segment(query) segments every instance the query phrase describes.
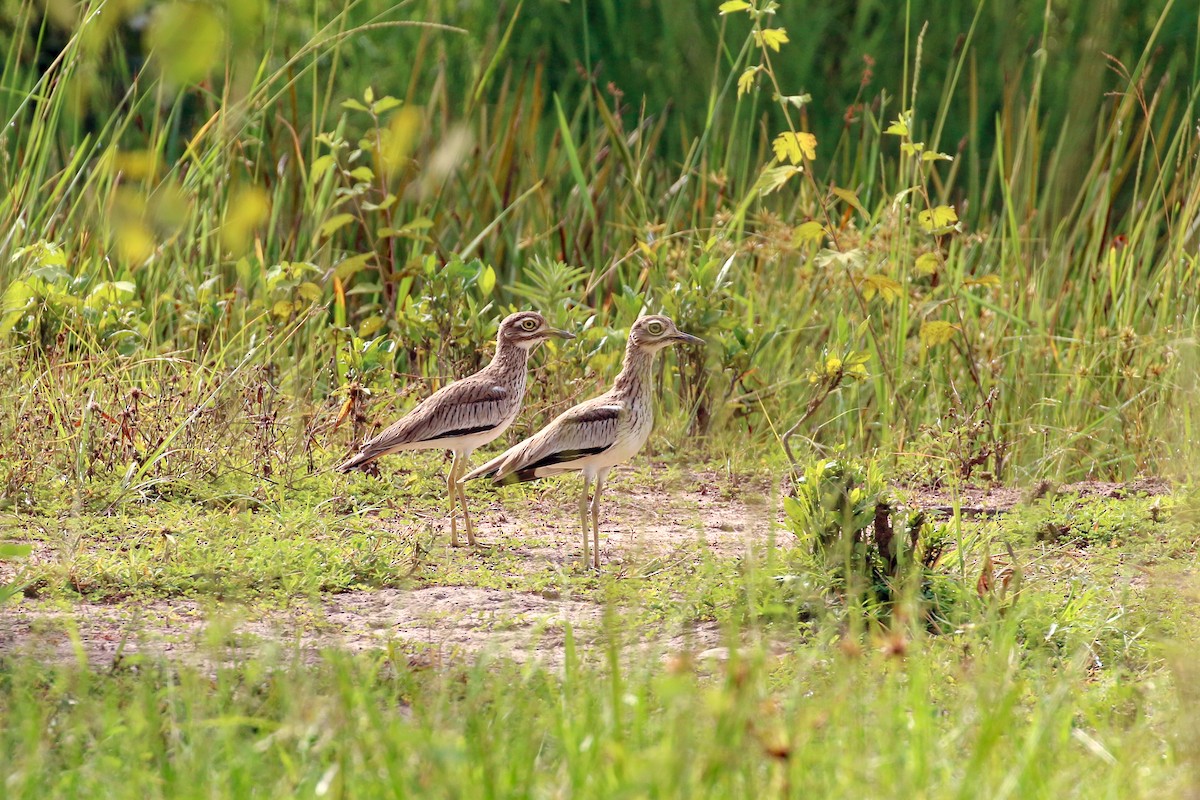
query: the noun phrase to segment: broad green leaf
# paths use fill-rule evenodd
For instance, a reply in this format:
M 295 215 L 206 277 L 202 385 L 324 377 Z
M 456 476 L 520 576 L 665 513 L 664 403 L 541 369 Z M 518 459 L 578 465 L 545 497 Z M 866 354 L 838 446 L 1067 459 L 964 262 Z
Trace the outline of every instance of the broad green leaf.
M 320 232 L 321 238 L 327 238 L 335 232 L 355 220 L 354 214 L 346 213 L 342 213 L 334 216 L 321 225 Z
M 347 109 L 366 112 L 369 111 L 368 107 L 356 99 L 350 98 L 342 102 L 342 107 Z
M 291 316 L 293 309 L 292 304 L 290 300 L 278 300 L 271 307 L 272 314 L 278 318 L 285 319 Z
M 358 181 L 367 182 L 374 180 L 375 176 L 375 172 L 369 167 L 364 165 L 355 168 L 349 173 L 351 177 Z
M 824 226 L 815 220 L 810 220 L 796 227 L 793 232 L 793 246 L 799 247 L 804 245 L 819 244 L 823 242 L 828 233 Z
M 371 111 L 376 114 L 380 115 L 392 109 L 401 106 L 403 101 L 391 96 L 385 96 L 372 104 Z
M 935 253 L 930 252 L 920 255 L 916 260 L 914 265 L 917 271 L 924 275 L 932 275 L 936 273 L 940 267 L 941 263 L 939 256 Z
M 366 268 L 367 264 L 375 257 L 375 253 L 365 253 L 351 256 L 344 259 L 335 267 L 334 274 L 339 280 L 344 281 Z
M 359 328 L 358 334 L 360 338 L 366 339 L 372 336 L 382 328 L 386 321 L 382 315 L 374 315 L 363 321 Z
M 813 160 L 816 156 L 817 139 L 812 133 L 786 131 L 778 135 L 772 144 L 777 160 L 781 162 L 788 161 L 795 165 L 802 164 L 804 159 Z
M 755 184 L 755 188 L 761 195 L 767 195 L 781 188 L 790 178 L 803 172 L 803 167 L 786 166 L 764 168 Z
M 297 287 L 296 292 L 300 298 L 310 303 L 318 302 L 322 295 L 322 290 L 320 286 L 312 282 L 303 282 Z
M 937 235 L 957 229 L 955 224 L 959 221 L 954 207 L 943 205 L 920 212 L 918 216 L 918 222 L 927 232 Z
M 883 301 L 889 304 L 901 298 L 903 294 L 903 289 L 901 284 L 888 276 L 880 274 L 866 276 L 860 283 L 860 287 L 866 300 L 872 300 L 877 293 Z
M 496 275 L 494 269 L 489 265 L 484 267 L 478 280 L 478 285 L 483 296 L 487 297 L 491 295 L 496 285 Z
M 748 93 L 754 87 L 755 77 L 762 67 L 758 66 L 754 66 L 746 69 L 739 77 L 737 83 L 737 95 L 740 97 Z
M 945 153 L 930 151 L 925 151 L 921 157 L 923 161 L 928 162 L 940 160 L 949 161 L 953 161 L 953 157 Z
M 949 342 L 960 327 L 948 322 L 935 320 L 923 323 L 919 332 L 919 339 L 926 348 Z
M 720 15 L 724 15 L 752 8 L 750 3 L 743 0 L 727 0 L 727 2 L 722 3 L 718 8 Z
M 855 193 L 847 189 L 833 186 L 830 191 L 837 197 L 850 205 L 864 216 L 869 219 L 870 215 L 860 201 Z
M 334 155 L 326 154 L 315 159 L 309 172 L 309 180 L 310 186 L 314 185 L 322 179 L 335 163 Z
M 821 250 L 812 262 L 819 267 L 838 267 L 848 269 L 854 269 L 862 265 L 865 261 L 865 255 L 861 249 L 857 248 L 844 252 L 828 249 Z
M 769 48 L 778 52 L 782 44 L 789 41 L 786 29 L 782 28 L 774 28 L 754 32 L 754 37 L 757 44 L 760 48 Z

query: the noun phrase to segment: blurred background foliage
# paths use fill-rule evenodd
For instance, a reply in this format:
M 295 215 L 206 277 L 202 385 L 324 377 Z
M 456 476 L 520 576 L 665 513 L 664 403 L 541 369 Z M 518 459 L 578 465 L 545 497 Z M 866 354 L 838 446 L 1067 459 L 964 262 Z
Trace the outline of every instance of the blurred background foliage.
M 664 446 L 686 428 L 720 454 L 757 441 L 760 452 L 781 453 L 777 438 L 824 392 L 803 437 L 818 450 L 846 441 L 886 453 L 923 480 L 949 466 L 963 479 L 1045 474 L 1118 476 L 1167 468 L 1191 436 L 1184 391 L 1195 323 L 1197 26 L 1195 9 L 1176 2 L 1029 0 L 821 3 L 786 0 L 769 19 L 791 35 L 768 76 L 796 100 L 795 123 L 819 142 L 806 179 L 764 189 L 772 142 L 788 122 L 767 83 L 740 97 L 736 79 L 759 56 L 746 18 L 705 4 L 635 0 L 200 2 L 4 0 L 0 140 L 0 329 L 13 364 L 8 427 L 54 417 L 72 442 L 72 396 L 121 407 L 134 387 L 161 398 L 164 432 L 194 424 L 217 375 L 239 392 L 252 374 L 286 397 L 308 448 L 340 450 L 400 403 L 480 364 L 498 317 L 511 307 L 537 305 L 557 324 L 581 328 L 580 342 L 541 359 L 537 409 L 546 413 L 606 383 L 618 365 L 624 329 L 643 310 L 665 310 L 711 343 L 705 354 L 683 354 L 664 366 Z M 141 475 L 169 436 L 131 455 Z M 920 215 L 950 208 L 953 224 L 934 229 Z M 916 146 L 953 160 L 930 163 L 908 157 Z M 895 119 L 911 121 L 900 139 L 885 132 Z

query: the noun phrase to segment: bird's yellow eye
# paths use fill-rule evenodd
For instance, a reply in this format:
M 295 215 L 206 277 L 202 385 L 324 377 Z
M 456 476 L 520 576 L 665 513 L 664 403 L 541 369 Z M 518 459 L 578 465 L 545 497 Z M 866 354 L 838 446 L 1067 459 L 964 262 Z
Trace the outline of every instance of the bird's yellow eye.
M 664 330 L 664 325 L 658 321 L 653 321 L 647 324 L 647 332 L 656 336 L 662 334 Z
M 522 321 L 521 326 L 523 330 L 530 331 L 534 330 L 539 326 L 536 320 L 532 318 L 527 318 Z

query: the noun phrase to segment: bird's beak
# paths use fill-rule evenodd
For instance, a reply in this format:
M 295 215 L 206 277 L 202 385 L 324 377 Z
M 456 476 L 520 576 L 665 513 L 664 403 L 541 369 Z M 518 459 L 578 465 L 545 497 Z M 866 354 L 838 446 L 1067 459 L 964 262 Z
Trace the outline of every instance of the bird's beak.
M 573 339 L 577 337 L 572 333 L 565 330 L 548 328 L 546 332 L 549 336 L 565 339 Z
M 677 341 L 692 344 L 696 344 L 701 345 L 706 344 L 704 340 L 700 338 L 680 331 L 676 333 L 673 338 Z

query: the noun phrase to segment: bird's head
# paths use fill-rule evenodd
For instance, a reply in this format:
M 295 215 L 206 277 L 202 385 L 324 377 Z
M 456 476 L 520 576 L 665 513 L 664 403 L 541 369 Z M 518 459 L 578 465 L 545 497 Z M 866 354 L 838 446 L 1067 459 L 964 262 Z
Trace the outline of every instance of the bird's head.
M 704 344 L 702 339 L 680 331 L 671 319 L 662 315 L 650 315 L 638 319 L 631 328 L 629 339 L 630 345 L 651 352 L 656 352 L 665 347 L 679 343 Z
M 542 315 L 536 312 L 527 311 L 511 314 L 500 323 L 498 334 L 498 344 L 503 345 L 508 344 L 531 350 L 541 343 L 551 338 L 573 339 L 575 334 L 550 327 Z

